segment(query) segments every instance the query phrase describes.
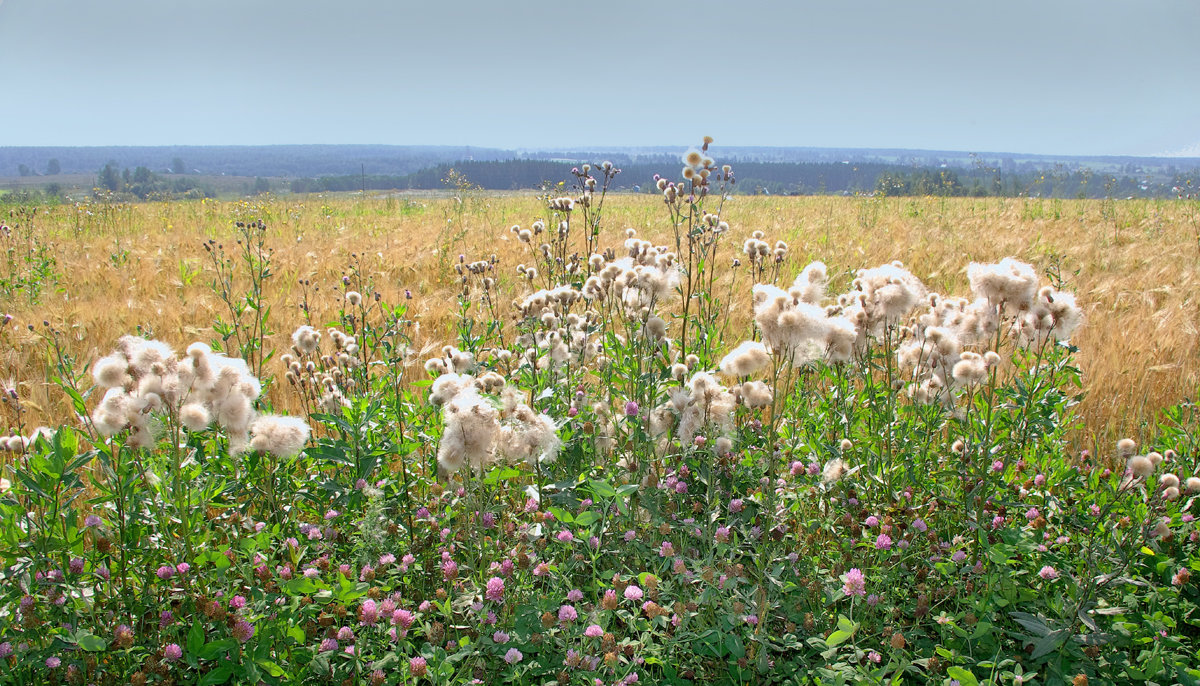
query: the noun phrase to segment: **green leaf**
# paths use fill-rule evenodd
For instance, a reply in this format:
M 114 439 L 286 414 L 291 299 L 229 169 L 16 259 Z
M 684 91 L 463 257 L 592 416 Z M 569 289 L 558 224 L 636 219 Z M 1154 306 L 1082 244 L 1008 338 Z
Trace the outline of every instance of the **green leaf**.
M 83 650 L 90 652 L 102 652 L 107 648 L 108 642 L 101 638 L 83 630 L 81 630 L 75 637 L 77 645 Z
M 205 675 L 199 682 L 201 686 L 212 686 L 225 683 L 232 676 L 233 670 L 232 666 L 226 665 L 212 671 Z
M 590 511 L 586 511 L 577 516 L 574 523 L 578 526 L 588 526 L 600 519 L 600 517 L 597 513 Z
M 835 647 L 843 643 L 852 637 L 852 632 L 837 630 L 829 635 L 825 642 L 827 647 Z
M 186 641 L 186 647 L 189 653 L 194 655 L 199 653 L 204 645 L 204 630 L 201 622 L 194 622 L 189 630 Z
M 947 675 L 959 682 L 961 686 L 978 686 L 978 680 L 971 672 L 963 668 L 955 666 L 947 667 Z
M 589 485 L 594 496 L 601 498 L 613 498 L 618 495 L 618 491 L 610 484 L 606 481 L 600 480 L 590 480 Z
M 297 626 L 292 626 L 286 632 L 287 636 L 298 644 L 304 644 L 307 640 L 304 630 Z

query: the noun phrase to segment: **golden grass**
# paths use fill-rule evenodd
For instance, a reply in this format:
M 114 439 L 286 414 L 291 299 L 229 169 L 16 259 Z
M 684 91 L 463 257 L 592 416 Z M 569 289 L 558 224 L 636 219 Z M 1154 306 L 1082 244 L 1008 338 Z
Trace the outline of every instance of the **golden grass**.
M 515 266 L 532 258 L 507 228 L 515 223 L 526 225 L 546 213 L 533 193 L 516 195 L 481 195 L 459 200 L 428 195 L 382 198 L 282 198 L 253 201 L 64 206 L 44 210 L 14 231 L 14 246 L 29 232 L 56 245 L 60 292 L 48 292 L 36 306 L 18 299 L 0 306 L 16 317 L 0 356 L 0 374 L 16 380 L 31 422 L 62 421 L 71 415 L 64 398 L 47 384 L 43 350 L 25 325 L 46 320 L 65 331 L 69 350 L 87 363 L 108 352 L 118 336 L 142 329 L 179 346 L 212 338 L 211 325 L 223 306 L 210 289 L 211 268 L 201 243 L 211 237 L 232 247 L 233 221 L 262 218 L 268 225 L 275 275 L 269 285 L 274 349 L 282 352 L 299 319 L 297 280 L 306 277 L 322 288 L 312 303 L 315 323 L 333 321 L 341 304 L 336 287 L 354 258 L 385 299 L 396 303 L 411 288 L 424 337 L 433 342 L 447 341 L 457 288 L 436 249 L 478 260 L 494 252 L 500 257 L 505 292 L 514 297 L 525 287 L 516 281 Z M 786 240 L 792 249 L 782 278 L 788 281 L 811 259 L 825 260 L 843 288 L 852 270 L 900 259 L 934 291 L 967 295 L 966 263 L 1014 256 L 1032 263 L 1041 271 L 1060 267 L 1068 289 L 1076 291 L 1088 319 L 1076 338 L 1087 395 L 1081 409 L 1088 428 L 1083 443 L 1103 445 L 1118 436 L 1146 438 L 1158 410 L 1195 395 L 1200 377 L 1200 247 L 1197 243 L 1196 207 L 1172 201 L 1065 201 L 1025 199 L 859 198 L 823 197 L 786 198 L 736 197 L 725 205 L 732 236 L 720 259 L 728 260 L 753 230 L 763 230 L 769 240 Z M 618 246 L 626 227 L 635 227 L 644 238 L 665 241 L 671 229 L 661 202 L 651 196 L 610 196 L 601 246 Z M 741 274 L 734 293 L 748 303 L 750 283 Z

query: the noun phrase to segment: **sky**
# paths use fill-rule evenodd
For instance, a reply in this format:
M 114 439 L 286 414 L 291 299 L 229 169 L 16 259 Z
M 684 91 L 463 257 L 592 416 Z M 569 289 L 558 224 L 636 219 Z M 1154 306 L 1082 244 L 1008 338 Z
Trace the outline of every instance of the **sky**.
M 0 145 L 242 145 L 311 143 L 436 144 L 526 149 L 687 145 L 711 134 L 719 145 L 903 148 L 1080 155 L 1200 154 L 1200 3 L 1193 0 L 1006 0 L 1002 2 L 922 0 L 779 0 L 565 2 L 561 0 L 289 0 L 0 0 Z

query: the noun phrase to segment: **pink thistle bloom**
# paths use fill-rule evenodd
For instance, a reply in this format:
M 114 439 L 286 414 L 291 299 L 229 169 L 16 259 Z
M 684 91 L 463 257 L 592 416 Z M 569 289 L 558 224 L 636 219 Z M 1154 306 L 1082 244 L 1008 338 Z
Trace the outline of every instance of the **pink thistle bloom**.
M 602 628 L 599 625 L 593 624 L 587 627 L 584 632 L 584 636 L 591 638 L 598 638 L 603 636 L 604 632 Z
M 390 565 L 396 561 L 396 556 L 390 553 L 386 553 L 379 558 L 378 565 L 383 566 Z
M 1052 566 L 1046 565 L 1048 566 L 1043 566 L 1039 572 L 1040 577 L 1046 580 L 1051 580 L 1056 579 L 1059 575 L 1057 571 Z
M 255 635 L 255 629 L 252 624 L 241 618 L 235 625 L 232 632 L 235 639 L 242 643 L 249 641 Z
M 48 657 L 45 662 L 46 666 L 50 669 L 57 669 L 61 664 L 61 659 L 57 657 Z
M 352 642 L 356 639 L 352 628 L 348 626 L 343 626 L 338 630 L 337 635 L 338 640 L 343 641 Z
M 333 638 L 324 638 L 319 646 L 319 652 L 329 652 L 336 651 L 339 647 L 338 641 Z
M 505 589 L 504 579 L 498 577 L 491 577 L 486 584 L 485 598 L 494 602 L 500 603 L 503 602 L 503 596 Z
M 868 654 L 868 658 L 872 663 L 878 664 L 881 662 L 882 658 L 881 654 L 875 651 L 870 651 Z
M 995 460 L 992 465 L 992 471 L 997 473 L 1004 470 L 1004 463 L 999 460 Z
M 637 602 L 644 596 L 642 589 L 635 585 L 626 586 L 624 593 L 624 597 L 628 600 Z
M 861 596 L 865 595 L 865 578 L 863 572 L 857 568 L 851 568 L 843 577 L 844 584 L 842 589 L 847 596 L 854 595 Z

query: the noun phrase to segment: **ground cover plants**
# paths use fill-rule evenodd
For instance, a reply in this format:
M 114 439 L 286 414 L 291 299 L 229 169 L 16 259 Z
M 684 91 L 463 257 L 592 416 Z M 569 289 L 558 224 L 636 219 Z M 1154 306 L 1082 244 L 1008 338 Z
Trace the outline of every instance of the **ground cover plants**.
M 288 268 L 283 250 L 329 251 L 310 239 L 272 234 L 273 221 L 301 222 L 286 206 L 196 203 L 158 209 L 172 222 L 189 213 L 221 233 L 200 238 L 196 261 L 164 255 L 176 293 L 129 282 L 167 319 L 186 307 L 188 288 L 208 289 L 214 307 L 204 328 L 144 326 L 98 339 L 61 320 L 5 319 L 0 335 L 10 348 L 33 348 L 68 411 L 56 421 L 29 390 L 27 358 L 11 354 L 8 386 L 1 503 L 0 679 L 7 683 L 576 683 L 1192 683 L 1198 676 L 1195 572 L 1200 571 L 1194 505 L 1200 486 L 1192 405 L 1178 401 L 1129 439 L 1081 405 L 1095 391 L 1077 363 L 1099 290 L 1073 293 L 1070 262 L 1007 257 L 961 262 L 949 274 L 920 270 L 921 260 L 820 261 L 810 254 L 833 240 L 784 241 L 775 225 L 742 226 L 727 191 L 737 171 L 712 160 L 706 143 L 658 181 L 662 197 L 636 221 L 605 189 L 618 170 L 604 163 L 579 167 L 572 182 L 503 212 L 504 230 L 472 245 L 463 227 L 488 199 L 463 189 L 442 214 L 392 200 L 384 212 L 434 215 L 435 273 L 385 280 L 370 252 L 351 252 L 331 280 Z M 112 208 L 102 235 L 117 278 L 133 278 L 117 227 L 140 209 Z M 857 232 L 879 231 L 881 205 L 852 204 Z M 321 205 L 331 226 L 372 207 Z M 444 294 L 438 318 L 421 316 L 430 293 Z

